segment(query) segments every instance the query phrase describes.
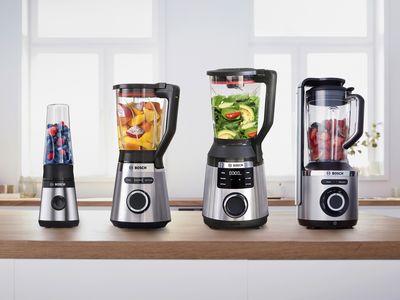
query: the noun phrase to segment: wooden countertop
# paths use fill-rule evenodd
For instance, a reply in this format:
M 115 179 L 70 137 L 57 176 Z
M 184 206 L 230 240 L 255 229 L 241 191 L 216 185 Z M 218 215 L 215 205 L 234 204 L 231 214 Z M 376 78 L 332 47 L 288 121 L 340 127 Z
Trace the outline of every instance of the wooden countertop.
M 172 221 L 165 229 L 147 230 L 120 229 L 112 226 L 109 220 L 109 211 L 80 211 L 81 224 L 77 227 L 70 229 L 48 229 L 39 227 L 37 222 L 38 212 L 30 210 L 9 210 L 5 209 L 0 211 L 0 258 L 108 259 L 400 259 L 400 218 L 364 214 L 360 214 L 359 224 L 353 229 L 335 230 L 310 230 L 298 225 L 294 213 L 277 212 L 271 215 L 266 226 L 260 229 L 234 230 L 211 230 L 203 223 L 201 213 L 192 211 L 188 212 L 176 211 L 172 212 Z
M 360 198 L 359 201 L 360 206 L 400 206 L 400 198 Z M 40 206 L 40 199 L 36 198 L 22 198 L 20 199 L 0 199 L 0 206 Z M 82 207 L 111 206 L 112 200 L 109 198 L 82 198 L 78 200 L 78 205 Z M 202 207 L 202 199 L 172 199 L 170 202 L 171 207 Z M 294 206 L 294 200 L 289 198 L 268 198 L 268 206 Z

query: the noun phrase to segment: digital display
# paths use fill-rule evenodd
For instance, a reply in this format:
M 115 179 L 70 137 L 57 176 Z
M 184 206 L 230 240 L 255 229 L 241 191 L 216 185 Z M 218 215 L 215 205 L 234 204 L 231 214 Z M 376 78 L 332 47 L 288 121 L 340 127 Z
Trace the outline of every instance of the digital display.
M 254 186 L 253 173 L 253 168 L 236 168 L 238 169 L 232 168 L 233 169 L 218 168 L 218 179 L 217 184 L 218 188 L 237 189 L 247 188 L 251 188 Z

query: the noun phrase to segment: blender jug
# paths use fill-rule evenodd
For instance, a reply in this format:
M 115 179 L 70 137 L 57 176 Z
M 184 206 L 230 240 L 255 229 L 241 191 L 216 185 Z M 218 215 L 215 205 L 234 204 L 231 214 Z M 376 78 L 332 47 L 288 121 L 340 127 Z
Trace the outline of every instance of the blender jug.
M 167 109 L 168 102 L 165 98 L 161 98 L 156 96 L 153 89 L 149 88 L 131 88 L 127 89 L 120 85 L 119 89 L 116 89 L 117 113 L 117 125 L 119 146 L 120 150 L 155 150 L 159 145 L 164 132 L 165 115 L 164 113 Z
M 345 150 L 355 143 L 362 131 L 362 127 L 364 110 L 363 101 L 360 102 L 359 96 L 351 94 L 354 88 L 349 88 L 345 90 L 347 97 L 343 99 L 343 92 L 339 89 L 336 95 L 334 90 L 330 90 L 328 95 L 323 86 L 311 89 L 306 93 L 306 111 L 307 115 L 306 119 L 309 162 L 347 162 L 347 155 Z M 353 138 L 357 134 L 357 139 Z M 350 133 L 355 133 L 351 136 L 350 137 Z
M 214 132 L 214 137 L 221 139 L 245 139 L 257 136 L 258 122 L 258 114 L 260 98 L 259 97 L 260 84 L 251 79 L 245 79 L 243 75 L 236 78 L 219 78 L 215 76 L 211 78 L 212 113 Z
M 47 106 L 46 129 L 45 151 L 44 156 L 44 165 L 58 164 L 73 165 L 73 160 L 71 138 L 69 114 L 69 107 L 65 104 L 52 104 Z

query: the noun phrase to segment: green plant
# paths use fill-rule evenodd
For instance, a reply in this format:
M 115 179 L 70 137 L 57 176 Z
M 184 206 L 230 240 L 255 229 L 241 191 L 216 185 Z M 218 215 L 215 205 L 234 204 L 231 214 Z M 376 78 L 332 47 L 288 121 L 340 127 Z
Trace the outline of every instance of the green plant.
M 362 147 L 369 148 L 367 147 L 376 148 L 378 147 L 378 142 L 381 137 L 381 134 L 379 130 L 378 132 L 378 127 L 382 125 L 382 123 L 372 123 L 371 128 L 371 132 L 364 131 L 364 138 L 361 140 L 357 141 L 354 145 L 349 148 L 348 153 L 350 155 L 354 155 L 357 153 L 361 154 L 362 152 Z

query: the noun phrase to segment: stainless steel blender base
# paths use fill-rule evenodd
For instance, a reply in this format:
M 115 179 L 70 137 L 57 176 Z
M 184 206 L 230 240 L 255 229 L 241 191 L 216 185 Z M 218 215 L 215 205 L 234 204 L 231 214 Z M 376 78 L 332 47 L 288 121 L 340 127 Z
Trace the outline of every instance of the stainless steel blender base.
M 165 169 L 156 169 L 152 163 L 123 163 L 119 162 L 118 165 L 114 190 L 111 217 L 110 219 L 114 226 L 124 228 L 158 228 L 165 227 L 167 223 L 171 220 L 165 173 Z
M 65 228 L 77 226 L 79 223 L 79 218 L 77 205 L 75 187 L 62 187 L 50 188 L 44 187 L 42 189 L 40 210 L 39 217 L 39 226 L 51 228 L 53 227 L 58 228 Z
M 267 195 L 264 171 L 264 166 L 260 165 L 253 168 L 254 172 L 254 185 L 252 188 L 228 189 L 218 188 L 217 182 L 218 168 L 213 166 L 207 165 L 206 170 L 205 185 L 203 197 L 203 215 L 204 221 L 210 228 L 256 228 L 264 225 L 267 221 L 268 216 Z M 227 210 L 228 201 L 237 196 L 244 201 L 245 205 L 243 213 L 235 216 L 229 214 L 229 209 Z
M 333 171 L 311 171 L 311 175 L 303 175 L 302 182 L 302 201 L 297 207 L 299 224 L 311 228 L 350 228 L 356 225 L 358 218 L 358 204 L 357 185 L 358 187 L 357 173 L 353 171 L 344 171 L 337 170 Z M 337 207 L 332 211 L 327 204 L 328 198 L 338 194 L 342 197 L 343 204 L 343 208 Z M 339 174 L 343 173 L 343 175 L 329 175 L 327 174 Z

